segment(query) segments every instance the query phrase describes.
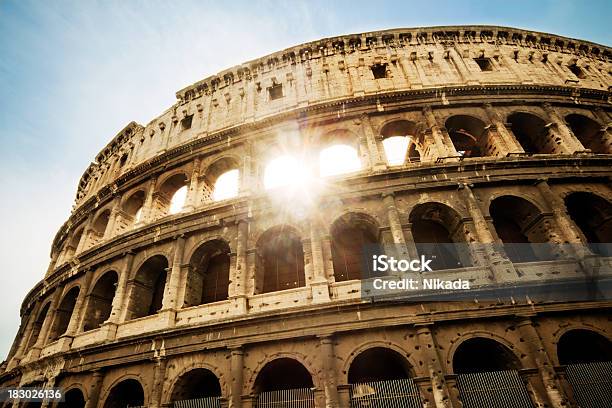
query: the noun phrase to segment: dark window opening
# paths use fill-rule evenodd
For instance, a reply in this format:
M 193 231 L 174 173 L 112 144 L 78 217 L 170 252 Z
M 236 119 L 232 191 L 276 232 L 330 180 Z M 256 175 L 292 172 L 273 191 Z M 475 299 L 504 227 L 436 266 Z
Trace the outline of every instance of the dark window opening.
M 568 212 L 571 218 L 576 224 L 584 235 L 591 250 L 595 253 L 604 256 L 612 256 L 612 215 L 612 205 L 606 200 L 592 193 L 580 192 L 570 194 L 566 197 L 565 202 Z
M 387 78 L 387 65 L 386 63 L 384 64 L 377 64 L 372 66 L 371 68 L 374 78 L 377 79 Z
M 62 407 L 71 408 L 81 408 L 85 407 L 85 400 L 83 394 L 79 389 L 73 388 L 65 393 L 65 401 L 58 404 L 58 408 L 64 408 Z
M 118 276 L 115 272 L 111 271 L 104 274 L 96 283 L 90 295 L 85 316 L 85 320 L 83 330 L 88 331 L 100 327 L 110 316 L 112 309 L 112 305 L 118 281 Z
M 454 374 L 477 373 L 518 369 L 520 365 L 517 360 L 516 356 L 506 347 L 500 343 L 494 340 L 485 338 L 472 338 L 461 343 L 454 354 L 453 361 Z
M 126 164 L 128 157 L 128 155 L 127 154 L 123 154 L 120 159 L 119 166 L 122 167 Z
M 474 60 L 478 65 L 481 71 L 491 71 L 493 70 L 493 66 L 490 59 L 488 58 L 474 58 Z
M 364 269 L 362 264 L 363 252 L 367 246 L 372 246 L 377 244 L 377 239 L 373 232 L 365 228 L 360 228 L 356 226 L 344 225 L 334 229 L 332 236 L 332 256 L 335 280 L 340 281 L 369 278 L 369 268 Z M 365 277 L 362 270 L 368 274 Z
M 79 293 L 79 287 L 74 287 L 65 295 L 56 311 L 52 330 L 49 336 L 49 341 L 54 341 L 64 334 L 68 328 Z
M 199 368 L 190 371 L 180 377 L 172 393 L 171 400 L 173 402 L 196 399 L 205 398 L 221 397 L 221 389 L 219 381 L 215 375 L 210 370 Z
M 296 389 L 303 388 L 309 388 L 313 387 L 313 383 L 311 375 L 305 367 L 297 361 L 289 358 L 281 358 L 270 362 L 264 367 L 258 375 L 255 384 L 255 389 L 256 393 L 272 391 Z
M 146 261 L 139 269 L 132 284 L 132 292 L 130 297 L 128 319 L 139 318 L 155 314 L 161 309 L 162 305 L 167 273 L 168 263 L 166 258 L 160 255 L 156 255 Z
M 271 100 L 275 100 L 279 99 L 283 97 L 282 84 L 276 84 L 268 88 L 269 95 Z
M 571 330 L 562 335 L 558 343 L 557 350 L 558 359 L 561 365 L 590 363 L 593 362 L 612 361 L 612 343 L 605 337 L 593 331 L 580 329 Z
M 300 238 L 295 234 L 288 231 L 284 231 L 268 237 L 264 242 L 262 249 L 263 277 L 263 293 L 271 292 L 301 287 L 305 286 L 303 248 Z
M 193 115 L 187 115 L 189 116 L 185 116 L 181 121 L 181 126 L 183 130 L 186 130 L 191 128 L 193 119 Z
M 135 407 L 139 407 L 144 405 L 144 391 L 140 383 L 134 379 L 129 379 L 121 382 L 114 387 L 112 389 L 104 405 L 104 408 Z
M 580 67 L 575 64 L 571 64 L 573 65 L 569 65 L 568 67 L 573 74 L 580 79 L 582 79 L 586 78 L 586 76 L 584 72 Z
M 348 374 L 348 380 L 349 384 L 354 384 L 377 381 L 386 381 L 410 378 L 410 367 L 404 357 L 392 350 L 380 347 L 376 347 L 367 350 L 359 354 L 352 362 Z

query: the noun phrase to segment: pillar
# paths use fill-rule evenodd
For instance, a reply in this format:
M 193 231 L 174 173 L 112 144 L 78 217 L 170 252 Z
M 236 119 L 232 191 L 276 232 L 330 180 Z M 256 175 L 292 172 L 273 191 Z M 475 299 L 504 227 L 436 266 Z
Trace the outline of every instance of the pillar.
M 519 333 L 524 342 L 525 346 L 528 350 L 528 357 L 531 363 L 538 369 L 546 391 L 547 396 L 553 408 L 563 408 L 569 406 L 567 398 L 564 394 L 554 371 L 553 366 L 549 357 L 545 350 L 540 337 L 530 317 L 519 316 L 519 320 L 516 325 Z
M 516 138 L 506 127 L 504 123 L 500 118 L 498 114 L 493 107 L 491 103 L 484 103 L 484 109 L 491 124 L 489 131 L 495 131 L 503 142 L 505 149 L 505 154 L 516 153 L 524 153 L 524 150 Z
M 76 249 L 75 254 L 77 254 L 83 251 L 87 246 L 89 242 L 89 239 L 93 222 L 94 213 L 92 211 L 89 215 L 87 220 L 83 229 L 83 232 L 80 239 Z
M 102 239 L 106 240 L 114 236 L 114 233 L 117 219 L 120 213 L 121 197 L 117 196 L 113 201 L 112 208 L 109 216 L 109 220 L 107 225 Z
M 586 150 L 585 148 L 572 132 L 563 119 L 562 120 L 556 111 L 549 102 L 544 102 L 543 107 L 555 129 L 555 134 L 560 137 L 561 137 L 562 141 L 563 150 L 569 153 L 573 153 Z
M 412 259 L 418 258 L 418 252 L 413 240 L 408 241 L 406 240 L 402 224 L 393 193 L 383 193 L 383 202 L 387 211 L 387 215 L 394 244 L 399 248 L 395 248 L 400 252 L 398 255 Z
M 247 275 L 248 271 L 247 266 L 247 257 L 248 235 L 249 225 L 248 220 L 243 218 L 237 221 L 237 228 L 236 249 L 234 266 L 234 270 L 231 278 L 232 282 L 230 288 L 229 298 L 234 305 L 234 312 L 238 314 L 243 314 L 247 312 Z
M 242 408 L 243 373 L 244 365 L 244 354 L 241 347 L 230 348 L 230 363 L 231 385 L 229 403 L 229 408 Z
M 154 194 L 156 189 L 157 181 L 157 177 L 152 177 L 149 182 L 147 194 L 144 201 L 142 214 L 139 221 L 135 227 L 139 227 L 145 224 L 145 223 L 154 221 L 154 207 L 153 209 Z
M 319 340 L 321 349 L 320 354 L 322 371 L 322 375 L 325 397 L 325 408 L 340 408 L 338 391 L 336 377 L 336 371 L 333 338 L 330 336 L 321 336 Z
M 253 180 L 252 167 L 252 144 L 246 143 L 244 146 L 243 154 L 242 159 L 243 157 L 242 169 L 240 173 L 240 180 L 239 195 L 246 195 L 250 194 L 255 186 L 255 180 Z
M 167 364 L 167 359 L 161 356 L 154 359 L 155 365 L 153 375 L 153 385 L 149 403 L 147 407 L 154 408 L 159 408 L 162 406 L 162 402 L 164 385 L 165 375 Z
M 199 157 L 194 160 L 193 167 L 187 194 L 185 202 L 184 211 L 189 212 L 194 210 L 198 206 L 197 200 L 199 189 L 200 163 L 200 159 Z
M 325 274 L 323 253 L 321 239 L 321 227 L 316 216 L 310 220 L 310 242 L 313 270 L 313 281 L 310 286 L 312 291 L 313 302 L 324 302 L 330 300 L 328 283 Z
M 60 337 L 60 341 L 63 342 L 61 347 L 63 351 L 68 350 L 75 335 L 80 329 L 85 313 L 84 307 L 85 305 L 85 300 L 88 296 L 89 290 L 93 276 L 93 272 L 90 270 L 86 270 L 83 283 L 79 289 L 79 293 L 67 328 L 65 333 Z
M 450 58 L 453 62 L 459 73 L 463 81 L 464 81 L 469 85 L 478 85 L 479 83 L 478 79 L 475 76 L 469 69 L 466 64 L 463 58 L 457 51 L 454 47 L 448 49 Z
M 103 382 L 104 377 L 104 373 L 99 370 L 94 370 L 91 376 L 92 381 L 86 396 L 86 401 L 85 408 L 97 408 L 100 393 Z
M 361 116 L 361 121 L 363 129 L 363 134 L 365 135 L 365 139 L 369 156 L 369 161 L 373 170 L 382 170 L 386 169 L 386 164 L 382 157 L 370 119 L 370 118 L 366 113 Z
M 426 133 L 426 142 L 430 145 L 425 147 L 430 149 L 430 159 L 434 161 L 439 158 L 458 156 L 450 139 L 449 136 L 441 131 L 431 107 L 427 106 L 421 109 L 428 128 L 425 132 L 431 134 L 430 138 L 428 138 Z
M 454 408 L 455 406 L 450 397 L 450 391 L 444 377 L 444 371 L 440 362 L 441 358 L 439 354 L 437 344 L 428 325 L 419 325 L 417 328 L 417 339 L 422 351 L 425 361 L 424 361 L 430 376 L 432 392 L 436 408 Z
M 181 280 L 181 266 L 185 243 L 185 236 L 182 234 L 176 237 L 174 247 L 174 254 L 172 264 L 167 279 L 160 313 L 168 312 L 169 323 L 174 325 L 174 315 L 178 307 L 177 305 L 178 295 Z
M 58 286 L 55 290 L 52 301 L 44 321 L 39 332 L 38 338 L 36 342 L 30 351 L 28 360 L 34 360 L 38 358 L 41 350 L 47 342 L 47 339 L 51 325 L 55 318 L 57 308 L 59 304 L 63 290 L 63 286 Z
M 128 292 L 127 288 L 129 276 L 131 275 L 132 271 L 134 257 L 134 253 L 130 251 L 124 254 L 124 261 L 123 266 L 118 278 L 118 283 L 112 303 L 111 313 L 107 321 L 102 324 L 102 328 L 107 332 L 106 337 L 109 340 L 114 339 L 119 322 L 125 320 L 128 306 L 127 301 Z

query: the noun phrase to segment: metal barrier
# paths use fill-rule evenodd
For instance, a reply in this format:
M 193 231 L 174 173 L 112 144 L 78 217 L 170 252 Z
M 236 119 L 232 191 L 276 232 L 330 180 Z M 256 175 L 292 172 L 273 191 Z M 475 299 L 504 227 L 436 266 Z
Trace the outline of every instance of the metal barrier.
M 298 389 L 293 389 L 273 391 L 263 392 L 258 395 L 257 402 L 257 408 L 314 408 L 314 391 L 310 388 L 302 388 Z
M 352 384 L 350 392 L 351 408 L 420 408 L 423 406 L 418 388 L 412 379 L 400 379 L 395 380 L 368 382 Z
M 570 364 L 566 366 L 566 377 L 572 388 L 575 400 L 581 408 L 607 408 L 611 406 L 612 402 L 612 361 L 596 362 L 590 363 Z
M 477 373 L 461 374 L 457 375 L 457 384 L 459 391 L 459 396 L 464 408 L 532 408 L 534 406 L 523 381 L 516 370 L 506 370 L 504 371 L 497 371 Z
M 182 400 L 177 401 L 173 402 L 173 408 L 220 408 L 220 397 L 207 397 L 205 398 L 201 398 Z

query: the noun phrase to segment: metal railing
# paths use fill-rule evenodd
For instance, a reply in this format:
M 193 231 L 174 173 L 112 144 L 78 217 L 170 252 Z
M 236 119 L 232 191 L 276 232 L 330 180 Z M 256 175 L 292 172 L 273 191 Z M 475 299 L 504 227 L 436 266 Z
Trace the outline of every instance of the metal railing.
M 350 394 L 351 408 L 420 408 L 423 406 L 418 388 L 412 379 L 400 379 L 393 380 L 369 382 L 359 383 L 351 385 Z
M 505 370 L 477 373 L 461 374 L 457 375 L 457 384 L 459 391 L 459 396 L 464 408 L 532 408 L 534 406 L 526 387 L 517 370 Z
M 314 408 L 314 391 L 310 388 L 301 388 L 299 389 L 293 389 L 273 391 L 262 392 L 258 395 L 256 408 Z
M 599 362 L 574 364 L 567 365 L 565 370 L 567 379 L 571 386 L 574 393 L 574 397 L 576 401 L 581 408 L 608 408 L 612 402 L 612 361 Z

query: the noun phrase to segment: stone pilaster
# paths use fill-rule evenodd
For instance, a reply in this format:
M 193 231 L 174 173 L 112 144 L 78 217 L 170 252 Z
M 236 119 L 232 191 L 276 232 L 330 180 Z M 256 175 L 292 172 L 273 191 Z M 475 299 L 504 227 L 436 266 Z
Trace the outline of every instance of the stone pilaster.
M 375 171 L 382 170 L 386 169 L 386 164 L 379 148 L 379 143 L 378 143 L 368 114 L 364 114 L 360 116 L 362 127 L 366 142 L 370 160 L 369 161 L 373 170 Z
M 200 163 L 200 159 L 199 157 L 194 160 L 193 167 L 186 198 L 185 202 L 184 211 L 189 212 L 194 210 L 197 206 L 197 201 L 199 189 Z
M 155 359 L 155 363 L 153 375 L 152 390 L 148 407 L 153 408 L 160 408 L 162 405 L 163 392 L 167 362 L 167 358 L 160 356 Z
M 562 139 L 561 143 L 564 150 L 568 153 L 573 153 L 583 151 L 585 150 L 585 148 L 572 132 L 565 122 L 558 114 L 551 104 L 546 102 L 542 105 L 548 117 L 554 127 L 553 132 Z
M 231 386 L 229 400 L 229 408 L 242 408 L 243 373 L 244 367 L 244 353 L 241 347 L 238 347 L 230 349 L 230 364 Z
M 311 285 L 313 300 L 315 302 L 319 302 L 330 301 L 329 291 L 328 282 L 325 275 L 323 254 L 321 240 L 321 227 L 315 216 L 315 218 L 310 221 L 310 243 L 313 268 L 313 281 Z
M 172 265 L 169 269 L 169 274 L 167 277 L 165 289 L 162 304 L 162 308 L 159 312 L 163 314 L 167 312 L 170 326 L 174 324 L 174 319 L 176 311 L 179 307 L 177 304 L 180 285 L 181 281 L 183 280 L 181 274 L 181 267 L 185 244 L 185 235 L 180 235 L 176 237 L 174 245 L 174 253 Z
M 417 339 L 425 359 L 425 364 L 429 373 L 434 401 L 436 408 L 456 408 L 450 396 L 450 391 L 448 386 L 444 377 L 444 372 L 438 350 L 437 344 L 429 326 L 422 325 L 417 328 Z
M 504 148 L 503 152 L 506 156 L 511 153 L 524 153 L 524 150 L 516 138 L 507 128 L 504 123 L 500 118 L 498 114 L 490 103 L 484 103 L 484 109 L 490 122 L 492 127 L 488 131 L 495 131 L 503 142 Z
M 96 369 L 91 376 L 92 381 L 88 392 L 86 401 L 85 408 L 97 408 L 98 406 L 99 397 L 103 382 L 104 378 L 104 373 Z
M 323 336 L 319 339 L 320 341 L 321 351 L 319 355 L 321 359 L 322 378 L 325 396 L 325 408 L 340 408 L 339 398 L 336 377 L 336 370 L 334 348 L 333 338 L 330 336 Z
M 38 338 L 36 342 L 29 352 L 28 356 L 28 360 L 34 360 L 38 358 L 41 350 L 44 346 L 46 344 L 50 329 L 53 322 L 56 316 L 56 312 L 60 301 L 63 290 L 63 286 L 59 285 L 55 290 L 52 300 L 44 321 L 40 330 Z
M 107 321 L 102 324 L 102 330 L 107 332 L 105 336 L 108 340 L 114 339 L 118 324 L 125 320 L 127 312 L 128 283 L 129 277 L 132 273 L 132 270 L 134 258 L 134 253 L 130 251 L 124 254 L 124 261 L 122 269 L 119 274 L 118 283 L 112 303 L 111 313 Z
M 428 159 L 434 161 L 439 158 L 448 157 L 453 157 L 458 155 L 454 148 L 450 139 L 447 134 L 442 132 L 437 122 L 437 120 L 430 106 L 426 106 L 421 110 L 425 119 L 427 127 L 426 131 L 426 149 L 428 148 L 430 152 Z

